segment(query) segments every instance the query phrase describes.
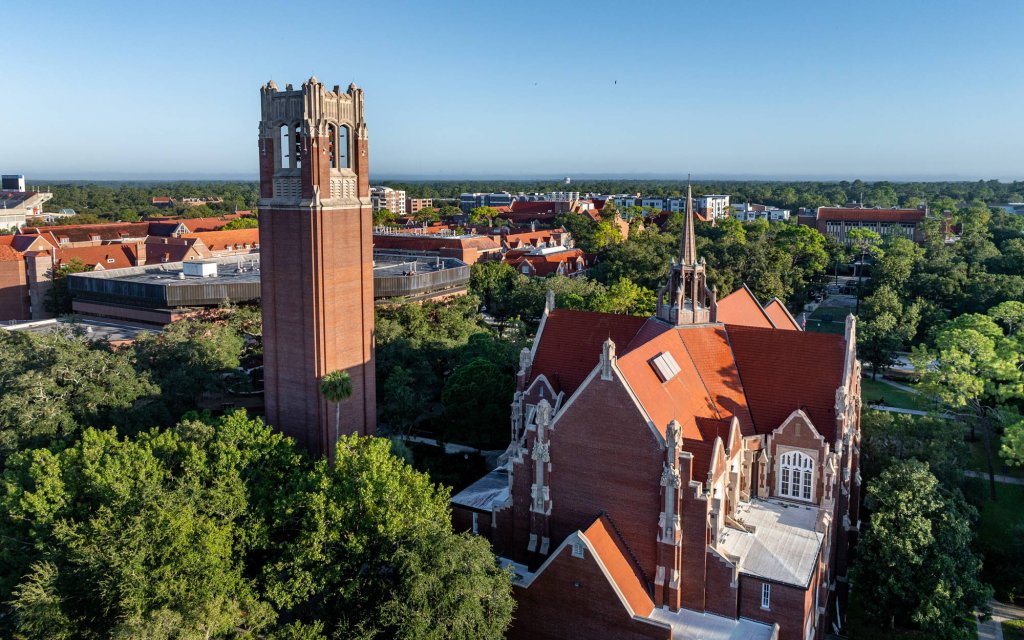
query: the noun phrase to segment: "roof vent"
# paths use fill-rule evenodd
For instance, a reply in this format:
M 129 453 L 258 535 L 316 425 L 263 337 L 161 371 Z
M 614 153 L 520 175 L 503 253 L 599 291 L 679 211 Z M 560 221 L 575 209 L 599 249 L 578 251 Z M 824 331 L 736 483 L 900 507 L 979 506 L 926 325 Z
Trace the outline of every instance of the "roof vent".
M 676 361 L 670 352 L 663 352 L 650 361 L 652 367 L 662 381 L 666 382 L 670 380 L 680 372 L 680 368 Z

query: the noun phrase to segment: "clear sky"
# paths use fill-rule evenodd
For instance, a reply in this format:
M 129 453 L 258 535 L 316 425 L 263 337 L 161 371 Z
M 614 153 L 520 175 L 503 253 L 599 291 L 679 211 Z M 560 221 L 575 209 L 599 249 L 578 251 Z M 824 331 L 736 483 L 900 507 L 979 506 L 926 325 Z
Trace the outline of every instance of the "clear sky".
M 6 32 L 0 123 L 0 171 L 25 173 L 30 178 L 255 177 L 260 85 L 269 80 L 297 85 L 313 74 L 329 86 L 354 81 L 365 89 L 373 177 L 677 176 L 876 178 L 1024 178 L 1024 0 L 823 0 L 538 1 L 394 2 L 383 0 L 142 2 L 11 0 L 0 11 Z

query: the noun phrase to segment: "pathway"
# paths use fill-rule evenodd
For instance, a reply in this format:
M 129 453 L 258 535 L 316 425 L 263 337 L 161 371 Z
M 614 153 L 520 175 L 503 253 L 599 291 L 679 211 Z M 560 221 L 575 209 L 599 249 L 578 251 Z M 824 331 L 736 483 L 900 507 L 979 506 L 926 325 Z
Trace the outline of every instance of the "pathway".
M 914 394 L 920 393 L 921 392 L 917 389 L 908 385 L 902 384 L 889 379 L 882 377 L 878 377 L 877 381 L 888 385 L 907 392 Z
M 994 477 L 996 482 L 1000 483 L 1020 485 L 1024 485 L 1024 478 L 1018 478 L 996 474 Z M 988 480 L 988 473 L 971 470 L 965 470 L 964 474 L 968 477 Z M 1024 613 L 1020 616 L 1024 619 Z
M 1003 621 L 1019 619 L 1024 619 L 1024 608 L 1006 604 L 993 600 L 988 603 L 993 611 L 990 619 L 983 622 L 979 619 L 977 623 L 979 640 L 1003 640 L 1002 625 Z

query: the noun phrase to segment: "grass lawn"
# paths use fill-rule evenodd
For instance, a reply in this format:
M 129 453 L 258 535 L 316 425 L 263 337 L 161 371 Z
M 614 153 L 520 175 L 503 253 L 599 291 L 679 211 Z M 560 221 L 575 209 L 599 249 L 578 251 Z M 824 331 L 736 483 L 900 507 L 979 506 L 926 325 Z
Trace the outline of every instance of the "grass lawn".
M 999 545 L 1013 531 L 1014 527 L 1024 523 L 1024 485 L 996 483 L 996 500 L 989 499 L 989 487 L 987 479 L 973 478 L 966 478 L 965 482 L 969 491 L 982 501 L 980 505 L 979 542 Z
M 855 306 L 855 299 L 851 296 L 830 296 L 810 314 L 807 320 L 806 330 L 810 331 L 843 334 L 845 330 L 845 322 L 848 314 L 853 313 Z
M 886 405 L 900 408 L 926 410 L 930 408 L 914 394 L 897 388 L 880 381 L 874 381 L 867 377 L 863 377 L 861 383 L 861 396 L 864 404 L 874 403 L 882 399 Z
M 1024 640 L 1024 620 L 1014 620 L 1012 621 L 1007 621 L 1001 622 L 1004 640 Z
M 994 438 L 992 443 L 995 469 L 996 474 L 1019 478 L 1024 478 L 1024 468 L 1006 465 L 998 454 L 1000 443 L 998 438 Z M 978 441 L 968 442 L 970 450 L 970 469 L 987 474 L 988 470 L 984 448 L 984 444 L 979 437 Z

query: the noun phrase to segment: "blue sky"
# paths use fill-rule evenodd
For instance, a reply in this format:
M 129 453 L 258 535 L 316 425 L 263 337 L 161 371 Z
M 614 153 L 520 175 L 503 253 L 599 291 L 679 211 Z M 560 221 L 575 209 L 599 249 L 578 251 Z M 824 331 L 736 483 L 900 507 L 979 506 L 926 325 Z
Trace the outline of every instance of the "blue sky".
M 313 74 L 328 85 L 356 82 L 365 89 L 373 176 L 453 177 L 607 175 L 870 178 L 1024 178 L 1024 3 L 1020 0 L 945 2 L 941 0 L 605 2 L 601 1 L 331 2 L 56 2 L 17 0 L 3 7 L 4 22 L 25 27 L 6 47 L 3 99 L 0 103 L 0 170 L 41 178 L 255 176 L 259 86 L 268 80 L 298 84 Z

